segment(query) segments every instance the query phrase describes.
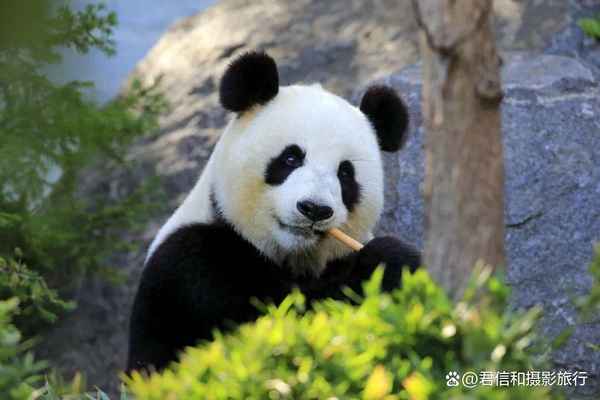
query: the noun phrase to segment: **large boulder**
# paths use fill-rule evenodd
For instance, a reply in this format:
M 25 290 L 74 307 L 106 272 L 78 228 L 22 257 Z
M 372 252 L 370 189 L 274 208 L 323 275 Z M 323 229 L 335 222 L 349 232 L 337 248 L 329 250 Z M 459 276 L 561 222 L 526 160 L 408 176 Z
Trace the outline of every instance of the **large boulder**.
M 502 107 L 506 178 L 506 239 L 508 258 L 507 278 L 512 290 L 512 302 L 515 307 L 526 308 L 539 304 L 545 309 L 541 331 L 543 337 L 552 340 L 567 329 L 574 329 L 570 340 L 552 355 L 557 368 L 587 371 L 590 377 L 586 385 L 577 390 L 578 394 L 597 394 L 600 389 L 600 352 L 592 350 L 600 343 L 600 316 L 590 323 L 580 321 L 574 308 L 574 299 L 589 292 L 591 280 L 587 270 L 593 254 L 593 244 L 600 242 L 600 83 L 593 66 L 573 58 L 553 55 L 506 54 L 503 72 L 504 98 Z M 423 181 L 423 127 L 421 115 L 421 66 L 414 65 L 376 82 L 394 86 L 408 102 L 412 118 L 411 137 L 405 150 L 398 156 L 386 156 L 387 178 L 386 209 L 379 228 L 420 244 L 423 240 L 423 203 L 420 186 Z
M 118 386 L 118 373 L 125 365 L 128 318 L 148 243 L 169 214 L 196 181 L 228 116 L 218 105 L 218 79 L 231 59 L 246 50 L 265 49 L 275 57 L 281 67 L 282 82 L 317 81 L 339 94 L 347 97 L 370 80 L 386 76 L 418 60 L 417 31 L 410 1 L 376 0 L 341 0 L 337 1 L 295 0 L 270 1 L 224 0 L 204 12 L 178 22 L 161 39 L 131 75 L 150 85 L 162 76 L 160 86 L 171 105 L 171 112 L 161 119 L 161 129 L 132 146 L 130 156 L 133 166 L 127 171 L 99 169 L 85 179 L 98 191 L 106 191 L 117 198 L 129 192 L 152 174 L 159 174 L 168 201 L 160 213 L 149 220 L 142 235 L 123 232 L 124 239 L 142 241 L 138 251 L 114 255 L 110 262 L 121 267 L 128 280 L 125 285 L 115 286 L 94 277 L 83 279 L 75 295 L 79 307 L 53 329 L 39 347 L 39 353 L 71 376 L 75 370 L 84 371 L 89 382 L 113 393 Z M 564 0 L 535 1 L 495 0 L 496 28 L 501 49 L 542 51 L 556 34 L 574 25 L 572 9 L 581 10 L 584 4 L 594 0 Z M 381 228 L 419 242 L 422 234 L 419 186 L 419 135 L 415 134 L 407 150 L 401 157 L 401 164 L 388 175 L 388 206 Z M 520 239 L 525 254 L 527 248 L 537 249 L 526 232 L 561 211 L 541 208 L 544 214 L 524 223 L 533 207 L 527 200 L 549 207 L 533 189 L 552 190 L 535 182 L 521 181 L 520 200 L 515 200 L 515 189 L 509 200 L 528 203 L 509 214 L 509 224 L 518 224 L 509 230 L 509 244 L 513 250 Z M 531 291 L 530 304 L 570 283 L 578 285 L 590 249 L 585 234 L 576 247 L 568 252 L 573 269 L 555 276 L 545 274 L 547 292 Z M 543 134 L 556 141 L 555 150 L 562 162 L 581 168 L 588 161 L 576 161 L 577 153 L 561 147 L 562 139 L 553 136 L 553 132 L 569 131 L 573 138 L 568 149 L 583 140 L 562 125 L 578 123 L 570 113 L 562 120 L 554 113 Z M 418 111 L 418 70 L 410 69 L 389 79 L 402 88 L 411 105 L 414 127 L 420 126 Z M 510 280 L 525 285 L 541 270 L 543 264 L 526 262 L 532 259 L 513 252 L 513 260 L 518 267 L 511 267 Z M 529 131 L 528 109 L 513 104 L 505 108 L 506 126 L 519 127 L 523 136 Z M 579 38 L 566 33 L 556 44 L 557 52 Z M 520 93 L 531 95 L 522 99 L 533 104 L 538 88 L 522 86 Z M 565 93 L 589 92 L 581 83 L 564 87 Z M 527 293 L 517 287 L 515 291 L 518 304 L 526 304 Z M 514 148 L 507 142 L 507 160 L 515 160 Z M 561 305 L 570 319 L 573 311 Z M 528 178 L 535 179 L 534 171 L 526 171 Z M 521 111 L 520 118 L 507 110 Z M 545 172 L 560 174 L 556 168 Z M 570 177 L 578 170 L 564 172 Z M 560 233 L 559 224 L 551 231 Z M 589 117 L 580 123 L 591 124 Z M 509 99 L 521 100 L 509 93 Z

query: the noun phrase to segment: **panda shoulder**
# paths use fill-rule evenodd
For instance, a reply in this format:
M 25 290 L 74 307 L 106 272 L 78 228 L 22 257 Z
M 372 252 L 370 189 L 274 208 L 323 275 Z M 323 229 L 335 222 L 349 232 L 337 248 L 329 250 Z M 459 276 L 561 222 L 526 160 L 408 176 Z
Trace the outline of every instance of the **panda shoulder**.
M 182 226 L 167 236 L 158 246 L 148 259 L 146 263 L 146 269 L 161 269 L 168 268 L 172 269 L 187 263 L 196 263 L 198 268 L 202 268 L 203 260 L 209 261 L 223 254 L 227 254 L 228 249 L 240 247 L 244 245 L 232 231 L 221 224 L 194 223 Z

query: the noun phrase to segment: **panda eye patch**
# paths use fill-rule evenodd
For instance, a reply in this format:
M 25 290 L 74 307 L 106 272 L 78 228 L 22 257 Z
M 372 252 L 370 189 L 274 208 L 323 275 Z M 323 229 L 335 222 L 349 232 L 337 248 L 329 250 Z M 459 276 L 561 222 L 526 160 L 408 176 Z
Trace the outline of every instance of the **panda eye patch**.
M 352 212 L 356 205 L 360 199 L 361 185 L 355 180 L 355 172 L 354 165 L 348 160 L 344 160 L 339 165 L 337 174 L 340 182 L 341 190 L 342 200 L 348 211 Z
M 271 159 L 265 172 L 265 182 L 270 185 L 277 185 L 282 184 L 293 171 L 303 165 L 305 157 L 304 151 L 295 143 L 284 148 L 279 155 Z
M 305 157 L 304 153 L 300 147 L 294 144 L 286 147 L 278 158 L 282 158 L 285 164 L 290 167 L 297 168 L 302 166 Z
M 353 165 L 350 161 L 346 160 L 341 162 L 338 168 L 338 177 L 341 179 L 352 179 L 354 176 L 354 169 Z

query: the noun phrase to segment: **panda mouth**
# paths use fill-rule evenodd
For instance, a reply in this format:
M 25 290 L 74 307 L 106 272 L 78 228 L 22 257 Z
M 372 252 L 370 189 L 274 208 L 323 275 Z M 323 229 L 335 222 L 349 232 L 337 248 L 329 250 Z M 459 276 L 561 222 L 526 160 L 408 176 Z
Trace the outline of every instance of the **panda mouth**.
M 319 236 L 323 236 L 325 233 L 325 231 L 317 229 L 314 224 L 310 226 L 306 226 L 290 225 L 283 222 L 278 218 L 276 218 L 278 223 L 281 228 L 295 235 L 304 237 L 309 238 L 315 236 L 315 235 Z

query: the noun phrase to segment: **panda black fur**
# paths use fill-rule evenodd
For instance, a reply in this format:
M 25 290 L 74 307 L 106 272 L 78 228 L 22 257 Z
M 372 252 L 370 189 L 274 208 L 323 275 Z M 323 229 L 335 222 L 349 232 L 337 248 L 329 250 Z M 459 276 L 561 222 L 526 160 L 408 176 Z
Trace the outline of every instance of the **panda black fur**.
M 220 88 L 221 105 L 237 114 L 227 126 L 198 182 L 186 199 L 158 233 L 150 248 L 131 314 L 128 371 L 151 368 L 160 370 L 176 359 L 181 350 L 211 336 L 214 329 L 227 330 L 241 323 L 254 320 L 259 314 L 250 299 L 278 303 L 297 286 L 309 301 L 326 298 L 345 299 L 341 289 L 348 287 L 360 293 L 362 283 L 380 263 L 386 264 L 382 287 L 387 291 L 399 285 L 402 266 L 409 266 L 412 271 L 421 264 L 418 250 L 392 237 L 373 237 L 372 232 L 383 207 L 383 171 L 380 151 L 398 151 L 404 143 L 408 117 L 404 104 L 392 89 L 380 86 L 367 90 L 358 109 L 317 85 L 280 87 L 276 64 L 267 54 L 254 52 L 245 54 L 232 63 L 224 74 Z M 353 252 L 324 233 L 332 227 L 337 227 L 367 244 L 358 252 Z

